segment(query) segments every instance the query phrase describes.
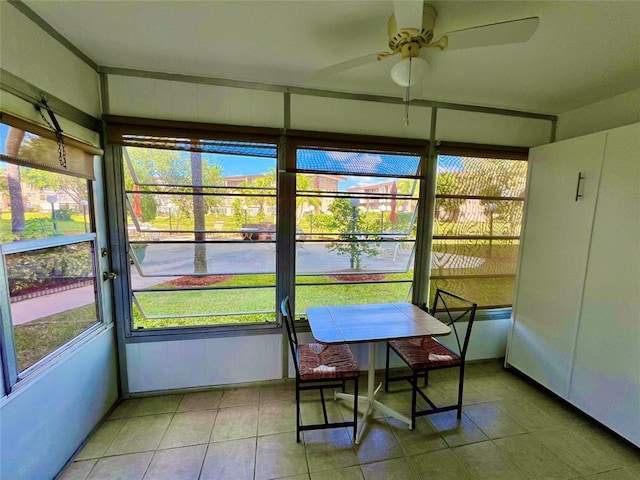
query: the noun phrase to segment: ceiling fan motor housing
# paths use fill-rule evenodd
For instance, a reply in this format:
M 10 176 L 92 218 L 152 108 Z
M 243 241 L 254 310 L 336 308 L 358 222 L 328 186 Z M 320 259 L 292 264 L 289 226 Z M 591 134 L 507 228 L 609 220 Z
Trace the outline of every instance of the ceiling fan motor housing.
M 388 35 L 389 41 L 388 46 L 392 52 L 400 52 L 405 44 L 412 42 L 417 43 L 419 47 L 429 44 L 433 38 L 433 32 L 437 16 L 435 8 L 428 4 L 424 4 L 423 13 L 422 30 L 418 33 L 416 29 L 404 29 L 398 26 L 396 20 L 395 15 L 391 15 L 388 22 Z

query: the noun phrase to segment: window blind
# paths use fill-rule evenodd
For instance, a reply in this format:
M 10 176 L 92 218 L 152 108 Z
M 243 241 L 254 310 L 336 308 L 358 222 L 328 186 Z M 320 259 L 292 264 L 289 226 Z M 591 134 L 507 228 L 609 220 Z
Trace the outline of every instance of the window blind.
M 70 175 L 91 180 L 95 179 L 93 168 L 93 155 L 103 155 L 103 150 L 64 135 L 64 154 L 66 158 L 66 167 L 61 165 L 59 148 L 54 132 L 42 126 L 5 112 L 0 112 L 0 160 L 10 162 L 22 166 L 39 168 L 48 171 Z

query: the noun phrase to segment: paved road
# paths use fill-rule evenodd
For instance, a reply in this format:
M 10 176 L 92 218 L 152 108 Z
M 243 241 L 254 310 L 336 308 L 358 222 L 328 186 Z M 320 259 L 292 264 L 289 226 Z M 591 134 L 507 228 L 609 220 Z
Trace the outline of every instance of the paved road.
M 11 304 L 12 320 L 14 325 L 20 325 L 42 317 L 90 304 L 94 301 L 93 286 L 85 286 L 39 297 L 32 298 Z
M 240 243 L 236 244 L 207 244 L 208 270 L 217 274 L 270 273 L 275 272 L 275 245 L 266 243 Z M 188 275 L 193 273 L 194 246 L 190 245 L 162 244 L 153 244 L 148 246 L 143 264 L 144 275 Z M 350 268 L 350 258 L 328 250 L 325 243 L 307 243 L 296 246 L 296 270 L 298 274 L 321 274 L 333 271 L 342 271 Z M 411 250 L 397 247 L 395 243 L 387 243 L 378 255 L 362 258 L 363 269 L 374 271 L 406 271 L 411 258 Z
M 275 269 L 275 244 L 255 243 L 221 244 L 207 244 L 208 270 L 217 274 L 260 273 L 273 273 Z M 141 277 L 132 265 L 132 284 L 135 289 L 143 289 L 169 280 L 175 276 L 189 275 L 193 273 L 194 245 L 164 244 L 153 244 L 148 247 L 143 264 L 144 277 Z M 46 316 L 89 304 L 94 301 L 92 287 L 82 287 L 22 301 L 11 305 L 13 324 L 22 324 Z M 325 243 L 300 243 L 296 250 L 296 272 L 303 275 L 318 274 L 348 270 L 350 258 L 328 251 Z M 402 244 L 385 243 L 378 256 L 363 257 L 363 268 L 370 272 L 404 272 L 409 268 L 412 261 L 412 253 L 410 248 L 402 248 Z M 435 254 L 433 258 L 433 267 L 460 268 L 478 267 L 484 260 L 483 258 L 446 254 Z

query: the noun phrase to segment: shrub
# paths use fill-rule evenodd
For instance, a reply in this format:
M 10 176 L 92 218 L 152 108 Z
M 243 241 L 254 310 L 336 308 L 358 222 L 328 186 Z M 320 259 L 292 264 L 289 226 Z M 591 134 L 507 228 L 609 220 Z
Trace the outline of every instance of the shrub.
M 86 248 L 86 244 L 77 244 L 49 248 L 45 249 L 6 255 L 6 265 L 10 294 L 15 295 L 26 291 L 30 291 L 88 278 L 93 275 L 93 264 L 90 250 Z
M 54 212 L 54 218 L 59 221 L 71 221 L 72 219 L 72 215 L 74 212 L 71 208 L 64 206 L 66 207 L 62 207 Z

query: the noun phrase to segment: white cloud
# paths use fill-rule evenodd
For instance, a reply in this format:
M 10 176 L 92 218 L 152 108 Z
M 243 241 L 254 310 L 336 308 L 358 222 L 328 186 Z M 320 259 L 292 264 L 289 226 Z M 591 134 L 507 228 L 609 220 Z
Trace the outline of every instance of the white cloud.
M 360 154 L 356 152 L 345 152 L 331 151 L 327 151 L 327 156 L 333 159 L 340 161 L 346 161 L 357 158 Z
M 326 153 L 330 158 L 346 164 L 361 163 L 368 166 L 373 166 L 381 164 L 383 160 L 379 155 L 374 155 L 365 153 L 351 152 L 342 152 L 330 151 Z

